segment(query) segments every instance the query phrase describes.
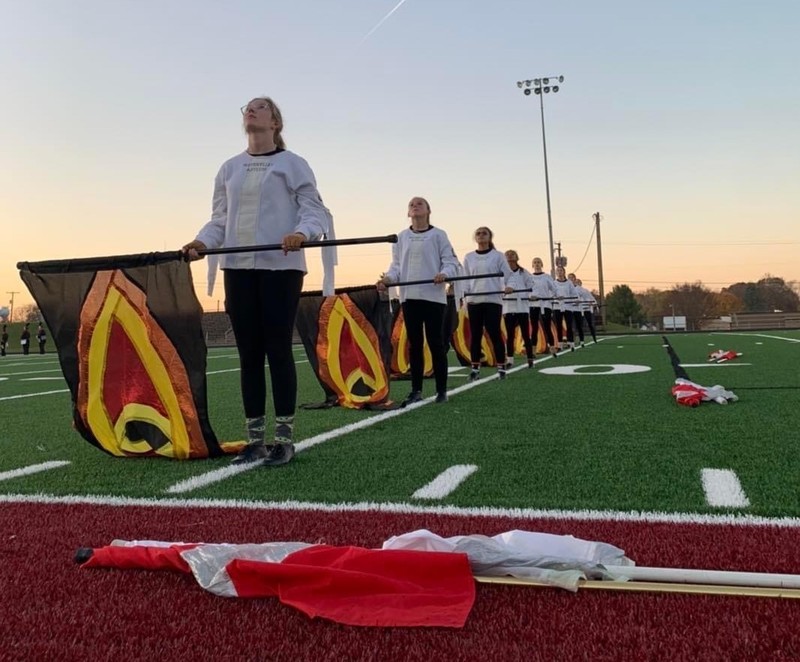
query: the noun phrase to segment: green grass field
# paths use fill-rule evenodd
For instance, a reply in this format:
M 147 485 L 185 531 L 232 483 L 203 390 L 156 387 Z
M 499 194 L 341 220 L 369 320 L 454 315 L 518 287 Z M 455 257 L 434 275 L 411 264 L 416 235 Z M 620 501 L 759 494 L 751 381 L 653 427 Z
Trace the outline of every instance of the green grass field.
M 494 370 L 483 369 L 484 380 L 467 386 L 467 370 L 452 364 L 450 401 L 386 413 L 343 410 L 299 410 L 296 418 L 297 460 L 282 468 L 228 472 L 230 459 L 181 462 L 158 459 L 123 459 L 110 457 L 86 443 L 71 427 L 71 403 L 55 354 L 5 357 L 0 361 L 0 494 L 97 495 L 120 497 L 218 499 L 314 502 L 324 504 L 374 503 L 563 510 L 604 510 L 669 513 L 738 513 L 768 517 L 800 517 L 800 433 L 797 422 L 800 387 L 800 332 L 756 332 L 733 334 L 676 334 L 668 337 L 691 380 L 704 385 L 721 384 L 737 393 L 739 401 L 726 406 L 706 402 L 696 410 L 678 406 L 669 392 L 676 376 L 661 335 L 606 337 L 600 343 L 538 362 L 535 371 L 520 366 L 503 383 L 493 378 Z M 243 429 L 235 350 L 215 348 L 208 356 L 208 388 L 211 422 L 221 441 L 242 439 Z M 737 478 L 747 500 L 737 505 L 712 505 L 702 477 L 704 469 L 726 470 Z M 473 473 L 437 498 L 420 498 L 413 495 L 449 468 L 467 465 Z M 324 396 L 301 349 L 297 347 L 300 403 L 321 401 Z M 707 353 L 715 348 L 734 349 L 744 356 L 724 365 L 707 365 Z M 393 382 L 392 397 L 401 400 L 409 390 L 408 381 Z M 21 470 L 57 460 L 70 463 L 28 474 Z M 549 369 L 571 367 L 570 374 L 550 374 Z M 374 424 L 351 431 L 344 427 L 367 421 Z M 638 372 L 621 372 L 620 365 L 637 366 Z M 217 469 L 218 481 L 203 478 Z M 433 395 L 433 384 L 426 381 L 426 395 Z

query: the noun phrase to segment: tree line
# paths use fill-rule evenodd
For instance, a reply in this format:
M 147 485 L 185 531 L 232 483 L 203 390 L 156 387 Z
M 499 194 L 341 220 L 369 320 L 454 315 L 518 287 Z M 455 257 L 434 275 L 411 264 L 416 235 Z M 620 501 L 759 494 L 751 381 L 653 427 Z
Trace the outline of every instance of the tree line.
M 701 320 L 742 313 L 800 312 L 800 281 L 788 281 L 768 274 L 756 282 L 738 282 L 714 292 L 700 282 L 678 284 L 667 290 L 652 288 L 635 294 L 628 285 L 616 285 L 605 299 L 607 320 L 618 324 L 637 325 L 660 322 L 665 317 L 674 315 L 686 317 L 688 329 L 697 329 Z

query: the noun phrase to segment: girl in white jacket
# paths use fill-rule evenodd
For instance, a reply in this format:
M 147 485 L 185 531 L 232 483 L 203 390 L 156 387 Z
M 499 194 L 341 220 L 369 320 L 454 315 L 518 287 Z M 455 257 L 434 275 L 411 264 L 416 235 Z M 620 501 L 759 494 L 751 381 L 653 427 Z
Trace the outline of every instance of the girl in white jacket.
M 505 322 L 507 337 L 506 345 L 507 363 L 507 368 L 513 367 L 514 347 L 516 336 L 516 327 L 520 328 L 526 353 L 529 368 L 533 368 L 534 362 L 533 346 L 531 340 L 529 316 L 529 308 L 532 283 L 530 273 L 520 266 L 518 253 L 512 249 L 505 252 L 505 257 L 512 274 L 507 284 L 514 290 L 503 297 L 503 318 Z
M 538 339 L 538 332 L 540 320 L 544 331 L 547 346 L 553 356 L 557 357 L 557 350 L 555 346 L 551 326 L 551 319 L 553 302 L 557 294 L 554 282 L 551 276 L 543 271 L 543 260 L 537 256 L 532 262 L 530 307 L 529 312 L 534 340 Z
M 431 353 L 436 387 L 436 403 L 447 402 L 447 339 L 444 327 L 447 300 L 444 280 L 457 275 L 460 265 L 445 231 L 430 224 L 431 205 L 423 198 L 414 196 L 408 204 L 408 215 L 411 220 L 411 226 L 399 233 L 397 243 L 392 246 L 392 263 L 377 285 L 378 291 L 383 291 L 394 282 L 430 280 L 424 284 L 400 287 L 400 297 L 408 340 L 411 377 L 411 391 L 402 404 L 407 405 L 422 400 L 424 369 L 424 338 L 426 338 Z
M 484 328 L 487 332 L 492 343 L 500 380 L 506 378 L 506 355 L 501 333 L 502 301 L 503 292 L 510 293 L 512 288 L 508 286 L 511 271 L 505 258 L 493 245 L 493 233 L 488 227 L 482 226 L 475 231 L 474 238 L 478 248 L 465 256 L 463 264 L 464 275 L 471 276 L 498 273 L 503 275 L 492 278 L 482 278 L 465 281 L 464 299 L 467 304 L 471 337 L 470 349 L 471 357 L 471 366 L 470 381 L 478 380 L 482 356 L 481 346 Z

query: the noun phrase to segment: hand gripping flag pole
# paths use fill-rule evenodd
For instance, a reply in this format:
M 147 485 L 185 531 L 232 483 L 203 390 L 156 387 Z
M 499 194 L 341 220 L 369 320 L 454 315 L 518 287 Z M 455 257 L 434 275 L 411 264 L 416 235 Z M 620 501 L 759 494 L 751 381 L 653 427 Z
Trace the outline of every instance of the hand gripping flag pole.
M 444 283 L 458 281 L 480 279 L 498 277 L 502 277 L 503 273 L 497 272 L 499 273 L 494 273 L 478 275 L 449 277 L 442 281 Z M 386 287 L 397 287 L 426 284 L 433 284 L 436 282 L 432 279 L 424 279 L 420 280 L 406 281 L 387 284 Z
M 456 276 L 447 278 L 441 283 L 447 283 L 457 281 L 461 281 L 488 278 L 499 277 L 504 276 L 501 272 L 495 273 L 466 276 Z M 416 285 L 433 284 L 440 284 L 431 279 L 421 279 L 419 280 L 405 281 L 393 283 L 385 284 L 386 288 L 395 287 L 400 287 Z M 389 304 L 390 312 L 392 309 L 391 300 L 391 296 L 389 296 Z
M 305 241 L 301 244 L 300 248 L 358 245 L 378 243 L 397 243 L 398 238 L 396 234 L 390 235 L 344 239 L 311 241 Z M 258 245 L 235 247 L 226 247 L 211 249 L 198 250 L 197 253 L 201 256 L 221 254 L 282 250 L 283 244 L 266 244 L 264 245 Z M 179 250 L 179 255 L 183 255 Z

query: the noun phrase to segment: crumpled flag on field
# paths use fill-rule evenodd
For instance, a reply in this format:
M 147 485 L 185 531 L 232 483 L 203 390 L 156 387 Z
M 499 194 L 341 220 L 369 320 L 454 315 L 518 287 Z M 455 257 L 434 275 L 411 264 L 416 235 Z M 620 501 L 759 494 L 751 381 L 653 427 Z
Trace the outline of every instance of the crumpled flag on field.
M 624 551 L 608 543 L 583 540 L 572 536 L 514 530 L 489 537 L 475 534 L 443 538 L 427 530 L 423 529 L 390 538 L 382 544 L 384 549 L 463 553 L 468 556 L 473 573 L 478 576 L 511 576 L 543 583 L 577 592 L 579 580 L 625 580 L 607 571 L 606 566 L 631 566 L 635 563 L 624 555 Z
M 189 264 L 176 258 L 178 252 L 19 263 L 21 277 L 32 294 L 53 335 L 61 366 L 72 397 L 74 427 L 89 443 L 114 456 L 135 457 L 158 456 L 176 459 L 204 458 L 238 450 L 239 445 L 219 445 L 208 419 L 206 388 L 206 348 L 201 328 L 202 310 L 194 292 Z
M 416 626 L 463 627 L 475 600 L 475 585 L 466 555 L 418 551 L 374 550 L 357 547 L 338 547 L 291 542 L 241 545 L 114 541 L 112 545 L 90 551 L 79 550 L 76 561 L 88 557 L 81 565 L 85 568 L 98 567 L 156 569 L 191 573 L 203 588 L 219 596 L 248 598 L 275 597 L 313 617 L 323 617 L 343 624 L 366 626 Z
M 473 576 L 513 576 L 575 591 L 581 579 L 625 580 L 609 572 L 605 566 L 631 566 L 635 563 L 624 555 L 624 551 L 608 543 L 589 541 L 568 536 L 515 530 L 494 536 L 468 535 L 445 538 L 423 529 L 387 539 L 379 550 L 288 542 L 253 544 L 225 544 L 146 541 L 116 541 L 102 548 L 77 550 L 76 559 L 85 568 L 172 570 L 193 575 L 202 588 L 222 597 L 276 597 L 308 614 L 354 625 L 416 625 L 463 626 L 475 597 Z
M 380 408 L 384 405 L 393 406 L 388 401 L 392 347 L 391 342 L 392 317 L 387 302 L 381 300 L 375 286 L 367 286 L 337 289 L 335 295 L 325 296 L 320 292 L 305 292 L 301 297 L 296 320 L 296 325 L 310 363 L 325 394 L 326 403 L 320 406 L 340 406 L 348 408 Z M 309 408 L 318 407 L 314 405 L 303 405 Z
M 720 349 L 714 351 L 710 353 L 708 357 L 708 361 L 711 362 L 721 363 L 729 361 L 738 357 L 742 356 L 742 354 L 731 350 L 724 350 Z
M 697 407 L 703 402 L 708 402 L 713 401 L 724 405 L 738 400 L 738 396 L 731 391 L 727 390 L 722 385 L 707 386 L 703 386 L 690 381 L 686 379 L 678 378 L 672 388 L 672 393 L 678 404 L 691 407 Z

